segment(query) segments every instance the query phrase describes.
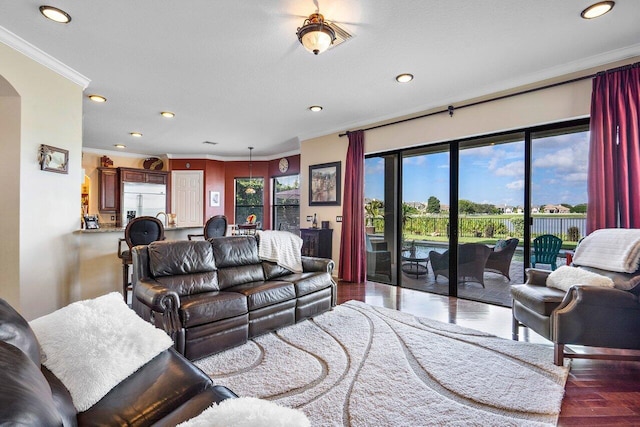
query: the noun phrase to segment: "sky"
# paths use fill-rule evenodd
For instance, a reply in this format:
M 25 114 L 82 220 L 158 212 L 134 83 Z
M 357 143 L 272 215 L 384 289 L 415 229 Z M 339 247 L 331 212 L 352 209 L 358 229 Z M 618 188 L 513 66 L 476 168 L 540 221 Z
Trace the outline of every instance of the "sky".
M 563 203 L 574 205 L 587 202 L 587 170 L 589 131 L 533 139 L 532 150 L 532 206 Z M 507 143 L 460 149 L 459 197 L 477 203 L 488 203 L 500 206 L 523 206 L 524 192 L 524 141 Z M 405 202 L 426 202 L 430 196 L 436 196 L 442 204 L 449 204 L 449 152 L 443 152 L 403 158 L 403 195 Z M 384 162 L 382 158 L 376 157 L 365 160 L 365 197 L 383 200 L 384 178 L 383 170 Z

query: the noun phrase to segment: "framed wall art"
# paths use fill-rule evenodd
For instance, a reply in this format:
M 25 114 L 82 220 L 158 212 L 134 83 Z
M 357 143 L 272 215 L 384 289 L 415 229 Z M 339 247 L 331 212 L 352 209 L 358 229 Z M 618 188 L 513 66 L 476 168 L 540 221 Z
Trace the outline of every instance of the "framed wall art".
M 341 162 L 328 163 L 309 166 L 309 205 L 324 205 L 328 206 L 333 205 L 337 206 L 341 205 Z
M 39 148 L 39 161 L 41 170 L 60 173 L 68 174 L 68 158 L 69 154 L 68 150 L 63 149 L 43 144 Z
M 220 206 L 220 192 L 216 191 L 210 191 L 210 205 L 211 207 L 215 207 Z

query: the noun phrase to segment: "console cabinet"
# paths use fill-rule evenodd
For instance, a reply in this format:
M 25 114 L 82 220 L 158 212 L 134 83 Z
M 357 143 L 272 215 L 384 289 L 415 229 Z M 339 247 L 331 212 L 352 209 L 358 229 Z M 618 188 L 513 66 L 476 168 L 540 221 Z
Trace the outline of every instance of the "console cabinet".
M 300 229 L 301 237 L 303 241 L 302 251 L 302 255 L 332 259 L 332 229 L 318 229 L 310 228 L 308 229 Z

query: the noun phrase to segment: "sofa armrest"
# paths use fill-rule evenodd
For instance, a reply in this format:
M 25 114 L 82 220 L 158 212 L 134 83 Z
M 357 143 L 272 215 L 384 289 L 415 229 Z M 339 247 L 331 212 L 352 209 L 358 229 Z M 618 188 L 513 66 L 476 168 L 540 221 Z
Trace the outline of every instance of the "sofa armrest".
M 538 286 L 546 286 L 546 280 L 551 271 L 533 268 L 527 268 L 525 271 L 527 278 L 526 284 Z
M 302 256 L 303 272 L 325 272 L 332 273 L 335 265 L 332 259 L 325 258 Z
M 170 290 L 151 279 L 143 279 L 137 281 L 134 290 L 134 297 L 143 304 L 151 309 L 152 313 L 152 317 L 151 321 L 155 324 L 154 313 L 160 314 L 163 328 L 171 337 L 176 343 L 176 333 L 182 329 L 182 327 L 178 313 L 180 305 L 180 300 L 178 294 L 174 291 Z

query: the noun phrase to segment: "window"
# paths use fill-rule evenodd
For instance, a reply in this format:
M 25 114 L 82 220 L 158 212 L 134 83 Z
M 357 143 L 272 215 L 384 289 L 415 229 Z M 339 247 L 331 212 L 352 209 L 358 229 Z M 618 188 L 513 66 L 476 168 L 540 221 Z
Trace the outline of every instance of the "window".
M 256 221 L 262 223 L 263 221 L 263 210 L 264 178 L 236 178 L 235 183 L 235 224 L 245 224 L 249 215 L 256 215 Z
M 273 228 L 279 230 L 291 231 L 296 233 L 299 231 L 300 217 L 300 192 L 299 175 L 293 175 L 273 178 L 273 197 L 272 201 L 273 209 Z

